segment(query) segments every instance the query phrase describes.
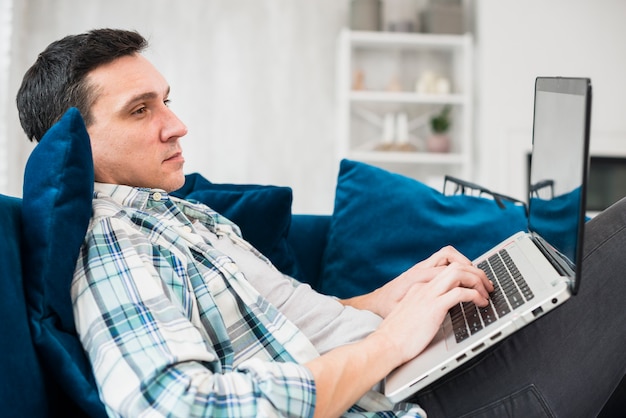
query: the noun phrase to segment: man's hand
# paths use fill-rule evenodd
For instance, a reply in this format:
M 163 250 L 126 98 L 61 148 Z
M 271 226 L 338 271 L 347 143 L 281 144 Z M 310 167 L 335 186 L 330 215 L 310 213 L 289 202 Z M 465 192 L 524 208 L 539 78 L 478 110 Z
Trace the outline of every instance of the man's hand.
M 451 246 L 446 246 L 425 260 L 415 265 L 395 279 L 389 282 L 383 286 L 368 294 L 341 301 L 346 305 L 350 305 L 356 308 L 369 310 L 384 318 L 388 315 L 403 298 L 410 288 L 415 284 L 429 282 L 439 275 L 450 265 L 454 263 L 467 266 L 472 266 L 470 260 L 463 255 Z M 488 280 L 484 274 L 476 269 L 474 273 L 479 275 L 483 284 L 490 293 L 493 289 L 492 285 Z
M 395 305 L 375 332 L 384 336 L 395 345 L 398 352 L 403 354 L 403 361 L 407 361 L 418 355 L 430 342 L 440 327 L 448 311 L 454 306 L 461 302 L 472 302 L 481 308 L 488 304 L 489 292 L 493 291 L 493 286 L 486 277 L 483 271 L 470 264 L 464 264 L 455 261 L 445 267 L 430 281 L 417 282 L 410 286 L 404 295 Z
M 368 390 L 396 367 L 420 354 L 434 337 L 450 308 L 461 302 L 472 302 L 481 307 L 487 305 L 489 294 L 494 288 L 482 271 L 474 266 L 464 257 L 451 247 L 447 247 L 411 268 L 394 280 L 372 293 L 342 302 L 357 307 L 362 306 L 380 314 L 384 319 L 378 328 L 362 341 L 338 347 L 306 364 L 315 378 L 317 395 L 315 417 L 338 416 Z

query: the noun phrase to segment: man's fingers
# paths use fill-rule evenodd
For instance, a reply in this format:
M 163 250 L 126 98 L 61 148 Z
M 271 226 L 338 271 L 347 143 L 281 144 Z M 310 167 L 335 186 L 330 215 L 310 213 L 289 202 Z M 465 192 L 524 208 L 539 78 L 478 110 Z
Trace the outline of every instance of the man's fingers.
M 489 303 L 487 298 L 486 298 L 479 292 L 475 289 L 471 288 L 460 287 L 456 287 L 451 289 L 447 292 L 440 296 L 442 302 L 449 309 L 461 302 L 471 302 L 480 307 L 484 307 Z
M 450 264 L 455 262 L 463 264 L 471 264 L 471 261 L 452 246 L 446 246 L 441 249 L 425 260 L 425 263 L 430 266 L 446 266 Z
M 479 269 L 473 266 L 463 264 L 453 263 L 440 273 L 435 285 L 439 296 L 456 288 L 461 288 L 472 289 L 477 292 L 485 300 L 489 298 L 489 292 L 493 291 L 493 286 L 484 273 Z

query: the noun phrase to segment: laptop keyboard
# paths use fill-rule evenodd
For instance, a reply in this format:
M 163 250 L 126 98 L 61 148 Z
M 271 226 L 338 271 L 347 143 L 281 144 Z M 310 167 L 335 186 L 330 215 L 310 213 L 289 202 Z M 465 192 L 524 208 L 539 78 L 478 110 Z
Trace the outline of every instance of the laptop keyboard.
M 451 318 L 456 341 L 460 342 L 493 323 L 500 318 L 505 316 L 515 309 L 534 297 L 534 295 L 506 250 L 504 249 L 478 264 L 479 268 L 483 270 L 494 285 L 494 290 L 490 295 L 489 304 L 485 307 L 477 307 L 473 302 L 465 302 L 455 306 L 449 311 Z

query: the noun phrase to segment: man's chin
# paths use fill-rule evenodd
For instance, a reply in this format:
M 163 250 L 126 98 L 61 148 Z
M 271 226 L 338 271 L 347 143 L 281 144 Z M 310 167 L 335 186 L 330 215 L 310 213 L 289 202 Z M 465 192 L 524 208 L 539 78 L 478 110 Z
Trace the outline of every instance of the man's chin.
M 183 186 L 185 182 L 185 177 L 183 172 L 181 171 L 179 175 L 173 176 L 166 182 L 168 184 L 164 184 L 162 188 L 167 192 L 169 193 L 177 190 L 183 187 Z

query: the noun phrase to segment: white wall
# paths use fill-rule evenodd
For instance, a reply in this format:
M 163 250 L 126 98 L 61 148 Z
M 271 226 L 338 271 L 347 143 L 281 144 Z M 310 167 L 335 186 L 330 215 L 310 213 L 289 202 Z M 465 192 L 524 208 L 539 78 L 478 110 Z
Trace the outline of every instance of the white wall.
M 9 174 L 8 164 L 3 163 L 9 161 L 10 154 L 9 150 L 8 131 L 6 121 L 8 117 L 9 99 L 9 73 L 11 32 L 12 26 L 13 4 L 12 0 L 0 0 L 0 192 L 8 190 Z
M 479 181 L 492 189 L 523 198 L 524 184 L 520 154 L 529 148 L 531 143 L 534 78 L 540 75 L 591 77 L 593 86 L 591 150 L 608 148 L 624 154 L 626 149 L 626 50 L 623 45 L 626 35 L 626 2 L 622 0 L 479 0 L 475 2 L 476 8 L 477 76 L 477 139 L 478 147 L 477 164 Z
M 215 182 L 243 182 L 287 185 L 293 187 L 295 212 L 331 213 L 337 167 L 333 149 L 336 137 L 335 68 L 336 35 L 346 21 L 349 0 L 187 0 L 183 3 L 166 0 L 55 0 L 0 0 L 2 5 L 13 3 L 12 59 L 8 95 L 1 85 L 0 97 L 7 120 L 2 122 L 0 141 L 9 158 L 0 158 L 0 173 L 10 172 L 10 180 L 5 188 L 0 181 L 0 192 L 20 195 L 23 164 L 32 147 L 20 131 L 13 99 L 24 71 L 48 43 L 64 35 L 102 26 L 136 28 L 150 38 L 152 46 L 148 54 L 172 84 L 173 108 L 187 124 L 191 133 L 183 140 L 189 173 L 196 170 Z M 621 45 L 626 37 L 626 0 L 478 0 L 473 2 L 476 9 L 476 161 L 477 172 L 474 179 L 499 192 L 523 195 L 523 179 L 518 154 L 530 145 L 533 81 L 537 75 L 591 76 L 594 87 L 592 147 L 602 142 L 607 149 L 626 148 L 626 119 L 621 114 L 626 108 L 626 49 Z M 7 43 L 4 30 L 0 47 Z

